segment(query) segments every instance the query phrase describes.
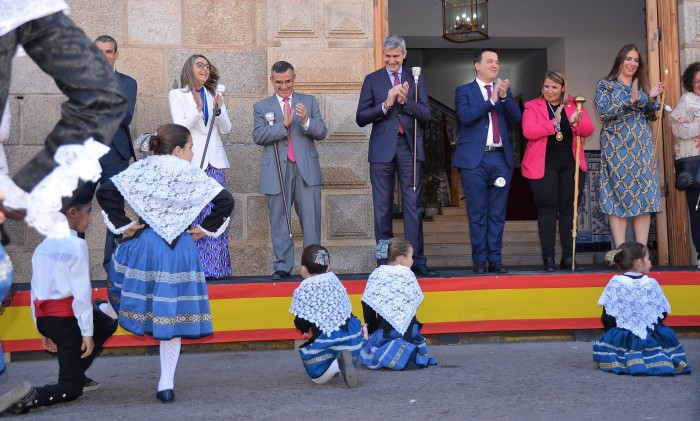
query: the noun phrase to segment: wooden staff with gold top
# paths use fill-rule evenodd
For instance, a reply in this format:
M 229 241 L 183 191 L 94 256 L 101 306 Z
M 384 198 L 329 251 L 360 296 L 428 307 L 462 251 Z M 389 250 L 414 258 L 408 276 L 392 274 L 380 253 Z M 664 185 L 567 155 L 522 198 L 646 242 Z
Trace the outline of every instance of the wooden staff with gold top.
M 582 140 L 581 138 L 577 133 L 576 138 L 575 171 L 574 182 L 575 183 L 574 188 L 573 218 L 572 241 L 572 265 L 571 270 L 575 271 L 576 260 L 575 259 L 577 234 L 578 212 L 579 181 L 581 144 Z M 574 99 L 575 102 L 579 121 L 582 116 L 582 109 L 583 103 L 587 100 L 582 96 L 576 96 Z

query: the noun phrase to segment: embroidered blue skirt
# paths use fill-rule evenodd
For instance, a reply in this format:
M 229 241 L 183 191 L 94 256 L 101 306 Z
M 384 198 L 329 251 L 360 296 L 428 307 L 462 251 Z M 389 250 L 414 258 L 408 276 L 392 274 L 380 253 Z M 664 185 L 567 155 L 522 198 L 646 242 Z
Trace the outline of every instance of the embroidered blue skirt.
M 412 334 L 410 342 L 406 341 L 403 336 L 393 329 L 391 331 L 388 338 L 384 338 L 384 329 L 378 329 L 372 334 L 368 340 L 364 341 L 360 355 L 360 362 L 368 368 L 372 369 L 387 368 L 399 371 L 408 368 L 424 368 L 430 365 L 437 365 L 436 359 L 430 355 L 429 350 L 424 337 L 420 334 L 420 330 L 418 324 L 412 324 L 409 328 Z
M 148 335 L 160 340 L 167 340 L 177 337 L 195 339 L 211 335 L 213 332 L 207 287 L 196 247 L 190 234 L 184 232 L 177 241 L 176 246 L 171 249 L 167 243 L 150 228 L 146 228 L 138 237 L 122 242 L 115 251 L 111 263 L 108 284 L 109 298 L 112 305 L 119 315 L 119 323 L 126 330 L 139 336 Z
M 228 238 L 228 228 L 221 235 L 215 238 L 207 236 L 195 241 L 204 273 L 206 278 L 214 278 L 218 279 L 232 276 L 232 271 Z M 225 188 L 226 186 L 224 169 L 218 169 L 209 165 L 205 171 L 208 176 L 214 179 Z M 209 203 L 202 211 L 192 224 L 196 226 L 200 224 L 211 212 L 213 204 Z
M 346 350 L 351 351 L 353 358 L 353 363 L 356 367 L 362 343 L 361 323 L 356 317 L 352 316 L 347 323 L 347 330 L 341 328 L 329 335 L 323 333 L 312 343 L 304 347 L 299 348 L 299 352 L 307 374 L 313 379 L 315 379 L 323 375 L 341 351 Z
M 679 342 L 673 330 L 660 322 L 656 329 L 647 329 L 647 338 L 643 340 L 629 330 L 615 327 L 610 329 L 593 344 L 593 361 L 598 368 L 604 371 L 619 374 L 667 376 L 691 373 L 691 368 L 687 363 L 685 351 Z

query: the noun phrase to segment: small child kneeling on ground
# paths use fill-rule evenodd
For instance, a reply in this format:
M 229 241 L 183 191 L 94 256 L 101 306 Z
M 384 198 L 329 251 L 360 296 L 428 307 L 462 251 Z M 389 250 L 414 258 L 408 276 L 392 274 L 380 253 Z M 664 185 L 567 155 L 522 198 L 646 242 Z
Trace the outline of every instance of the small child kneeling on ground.
M 691 368 L 687 362 L 684 348 L 680 344 L 673 330 L 662 322 L 671 310 L 670 304 L 656 280 L 647 276 L 651 266 L 647 247 L 637 242 L 626 242 L 605 255 L 608 265 L 616 265 L 625 274 L 613 276 L 605 288 L 598 302 L 599 306 L 603 306 L 602 320 L 605 332 L 593 345 L 593 359 L 596 366 L 601 370 L 618 374 L 647 375 L 659 375 L 666 376 L 691 373 Z
M 313 381 L 318 384 L 326 383 L 338 373 L 341 373 L 347 386 L 352 387 L 357 385 L 356 367 L 362 340 L 361 323 L 352 313 L 352 306 L 345 288 L 335 274 L 329 271 L 329 254 L 325 247 L 318 245 L 310 245 L 304 249 L 301 260 L 301 274 L 304 279 L 294 292 L 292 304 L 289 311 L 296 316 L 294 321 L 295 327 L 301 331 L 305 338 L 311 330 L 311 338 L 299 347 L 300 355 L 306 371 Z
M 95 383 L 85 376 L 85 372 L 100 352 L 105 341 L 111 337 L 118 325 L 117 320 L 107 315 L 108 311 L 114 312 L 104 300 L 96 300 L 93 304 L 87 244 L 85 240 L 78 237 L 78 233 L 84 233 L 89 223 L 94 186 L 86 185 L 63 210 L 71 230 L 71 236 L 63 238 L 47 238 L 37 247 L 32 258 L 31 307 L 37 329 L 42 336 L 42 344 L 47 351 L 57 354 L 59 366 L 58 383 L 35 388 L 26 382 L 0 397 L 0 415 L 27 413 L 30 409 L 75 400 L 85 391 L 95 387 Z

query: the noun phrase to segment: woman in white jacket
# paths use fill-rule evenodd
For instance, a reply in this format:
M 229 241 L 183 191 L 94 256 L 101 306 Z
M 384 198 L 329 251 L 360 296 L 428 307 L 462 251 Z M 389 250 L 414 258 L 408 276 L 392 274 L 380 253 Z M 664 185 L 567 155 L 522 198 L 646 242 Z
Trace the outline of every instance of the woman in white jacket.
M 193 139 L 193 155 L 192 164 L 198 166 L 225 188 L 225 169 L 229 168 L 229 163 L 221 136 L 230 132 L 232 126 L 222 96 L 216 92 L 219 79 L 219 74 L 215 66 L 204 56 L 196 54 L 189 57 L 183 66 L 180 78 L 180 88 L 169 91 L 169 104 L 173 122 L 189 129 Z M 208 236 L 196 241 L 206 278 L 211 279 L 225 278 L 232 275 L 227 231 L 217 238 Z M 192 224 L 197 226 L 211 211 L 210 203 Z M 211 136 L 205 153 L 205 147 L 209 130 L 212 124 L 216 125 L 211 132 Z M 217 115 L 213 114 L 215 106 L 221 111 Z

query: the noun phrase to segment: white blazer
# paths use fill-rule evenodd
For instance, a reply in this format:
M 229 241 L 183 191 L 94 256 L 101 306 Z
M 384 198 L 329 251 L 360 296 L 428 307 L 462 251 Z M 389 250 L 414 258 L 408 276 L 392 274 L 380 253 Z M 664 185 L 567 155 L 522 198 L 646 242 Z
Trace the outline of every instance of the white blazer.
M 209 113 L 208 124 L 204 125 L 203 112 L 198 112 L 196 104 L 189 88 L 184 91 L 180 89 L 174 89 L 169 92 L 169 104 L 173 123 L 181 125 L 189 129 L 193 140 L 193 155 L 192 164 L 200 167 L 209 128 L 214 120 L 216 126 L 212 133 L 202 169 L 206 169 L 209 164 L 216 168 L 221 169 L 230 167 L 220 134 L 228 134 L 232 127 L 225 104 L 221 107 L 221 115 L 213 119 L 214 98 L 207 90 L 206 95 Z

